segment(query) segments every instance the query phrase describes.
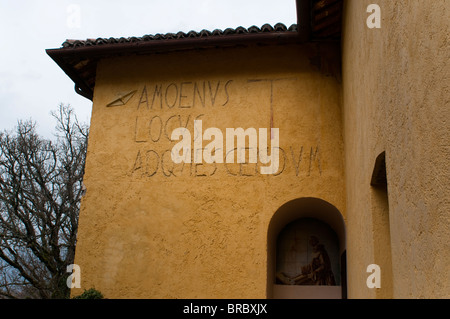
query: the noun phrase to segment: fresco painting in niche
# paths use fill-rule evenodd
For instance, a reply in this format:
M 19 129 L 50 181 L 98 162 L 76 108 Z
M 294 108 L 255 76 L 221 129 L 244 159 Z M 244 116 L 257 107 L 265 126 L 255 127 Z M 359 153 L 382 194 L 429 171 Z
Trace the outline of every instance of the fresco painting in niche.
M 280 233 L 278 237 L 277 244 L 276 279 L 276 284 L 287 285 L 311 285 L 334 286 L 340 285 L 339 241 L 336 234 L 328 225 L 318 220 L 310 218 L 303 218 L 288 224 Z

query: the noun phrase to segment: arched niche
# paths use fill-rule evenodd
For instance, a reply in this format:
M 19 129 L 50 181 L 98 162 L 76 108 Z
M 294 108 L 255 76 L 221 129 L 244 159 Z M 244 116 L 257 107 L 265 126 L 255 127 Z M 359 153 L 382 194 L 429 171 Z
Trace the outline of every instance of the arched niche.
M 342 215 L 336 207 L 326 201 L 316 198 L 300 198 L 288 202 L 281 206 L 274 214 L 269 224 L 267 240 L 268 255 L 267 272 L 267 298 L 346 298 L 346 259 L 345 255 L 346 247 L 345 224 Z M 306 245 L 311 245 L 310 249 L 305 246 L 299 250 L 301 255 L 309 249 L 312 253 L 313 247 L 310 242 L 312 236 L 324 238 L 315 238 L 324 241 L 320 244 L 324 244 L 328 241 L 328 249 L 333 250 L 333 262 L 336 263 L 336 255 L 338 255 L 338 269 L 334 266 L 334 272 L 339 271 L 335 276 L 337 284 L 332 286 L 328 285 L 326 286 L 317 282 L 309 282 L 296 279 L 295 283 L 288 284 L 281 282 L 277 277 L 277 241 L 280 246 L 280 237 L 292 236 L 285 232 L 297 232 L 297 240 Z M 329 235 L 319 235 L 324 234 L 325 230 L 317 231 L 321 228 L 328 229 Z M 312 260 L 307 261 L 305 256 L 300 256 L 299 259 L 304 259 L 305 265 Z M 335 246 L 331 245 L 334 233 L 335 235 Z M 296 276 L 292 273 L 286 275 L 291 279 Z M 297 275 L 300 275 L 302 271 L 300 266 Z M 284 269 L 278 269 L 279 272 Z

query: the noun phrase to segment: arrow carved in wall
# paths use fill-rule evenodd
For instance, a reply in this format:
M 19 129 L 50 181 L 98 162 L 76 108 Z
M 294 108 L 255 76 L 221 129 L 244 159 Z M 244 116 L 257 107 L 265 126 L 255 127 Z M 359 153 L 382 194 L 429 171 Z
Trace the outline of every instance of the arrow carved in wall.
M 137 90 L 133 90 L 135 91 L 130 92 L 115 100 L 107 105 L 107 107 L 120 106 L 126 105 L 127 102 L 133 97 Z

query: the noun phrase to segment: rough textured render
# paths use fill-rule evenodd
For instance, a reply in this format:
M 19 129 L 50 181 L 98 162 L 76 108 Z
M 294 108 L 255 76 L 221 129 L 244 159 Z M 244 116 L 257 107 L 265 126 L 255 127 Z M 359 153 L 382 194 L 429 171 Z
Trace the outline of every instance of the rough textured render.
M 447 0 L 427 1 L 376 1 L 382 9 L 382 29 L 369 29 L 361 18 L 371 1 L 346 1 L 344 14 L 343 47 L 343 92 L 345 161 L 346 165 L 349 297 L 360 298 L 377 297 L 414 298 L 450 298 L 450 246 L 448 238 L 450 232 L 449 147 L 450 136 L 449 123 L 450 118 L 449 107 L 450 48 L 449 40 L 450 6 Z M 375 212 L 385 209 L 379 201 L 378 190 L 368 187 L 376 158 L 382 151 L 386 151 L 386 165 L 389 203 L 388 211 L 389 223 L 383 227 Z M 374 291 L 367 288 L 365 282 L 367 265 L 372 263 L 387 264 L 375 244 L 390 234 L 390 240 L 392 277 L 382 275 L 382 289 Z M 389 255 L 389 242 L 384 247 L 384 256 Z M 385 290 L 383 285 L 391 282 L 392 286 Z
M 287 202 L 302 197 L 320 198 L 332 204 L 344 215 L 345 209 L 344 172 L 340 98 L 341 86 L 335 77 L 324 74 L 310 62 L 327 49 L 317 45 L 289 45 L 222 49 L 132 57 L 115 58 L 102 60 L 98 67 L 85 179 L 87 192 L 82 204 L 76 260 L 83 270 L 83 286 L 96 288 L 110 298 L 267 298 L 267 238 L 269 222 L 277 209 Z M 203 131 L 213 126 L 225 133 L 227 128 L 280 128 L 280 167 L 276 174 L 264 175 L 260 173 L 261 163 L 253 164 L 207 163 L 173 164 L 170 152 L 175 143 L 169 140 L 172 131 L 178 127 L 187 127 L 194 138 L 194 120 L 202 120 Z

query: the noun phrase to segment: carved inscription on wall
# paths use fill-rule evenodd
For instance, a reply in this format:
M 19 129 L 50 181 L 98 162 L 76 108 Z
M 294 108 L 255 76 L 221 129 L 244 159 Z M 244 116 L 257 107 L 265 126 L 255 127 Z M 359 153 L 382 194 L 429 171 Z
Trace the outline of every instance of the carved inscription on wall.
M 132 169 L 132 174 L 138 174 L 143 177 L 151 177 L 158 173 L 168 177 L 190 176 L 199 177 L 213 176 L 220 170 L 224 171 L 227 175 L 234 176 L 248 177 L 260 175 L 258 163 L 225 163 L 220 164 L 214 163 L 210 164 L 204 163 L 194 163 L 193 159 L 190 163 L 175 164 L 171 159 L 171 149 L 167 149 L 163 151 L 142 148 L 137 154 Z M 319 147 L 290 146 L 288 150 L 280 147 L 280 166 L 278 172 L 272 175 L 265 176 L 278 176 L 284 173 L 290 172 L 296 176 L 311 176 L 311 174 L 316 174 L 321 175 L 322 171 Z
M 232 102 L 231 90 L 236 81 L 230 80 L 213 80 L 148 84 L 122 99 L 115 100 L 107 106 L 118 106 L 123 105 L 134 95 L 127 107 L 133 107 L 135 111 L 133 121 L 134 128 L 131 140 L 137 147 L 133 162 L 130 168 L 130 173 L 136 178 L 151 178 L 158 176 L 169 178 L 186 177 L 209 177 L 222 174 L 234 177 L 250 177 L 259 176 L 261 163 L 228 163 L 224 160 L 220 163 L 197 163 L 193 160 L 195 154 L 193 149 L 191 163 L 174 163 L 171 157 L 172 148 L 176 142 L 171 140 L 171 133 L 177 128 L 181 127 L 192 130 L 195 121 L 204 119 L 206 115 L 214 116 L 216 110 L 222 110 L 230 107 Z M 315 144 L 302 145 L 293 143 L 287 147 L 283 134 L 283 127 L 280 128 L 279 165 L 277 172 L 269 176 L 291 175 L 298 177 L 318 176 L 322 175 L 321 149 L 319 145 Z M 273 99 L 274 93 L 273 82 L 287 79 L 251 79 L 246 83 L 267 83 L 267 104 L 270 108 L 270 119 L 268 123 L 273 124 Z M 246 154 L 251 153 L 247 143 Z M 224 151 L 224 159 L 228 154 Z M 258 155 L 261 150 L 257 149 Z
M 141 92 L 137 108 L 145 107 L 147 109 L 170 109 L 179 108 L 183 109 L 188 108 L 212 106 L 226 106 L 229 101 L 229 96 L 228 87 L 234 80 L 226 81 L 204 81 L 186 82 L 162 84 L 157 84 L 147 87 L 146 85 Z

